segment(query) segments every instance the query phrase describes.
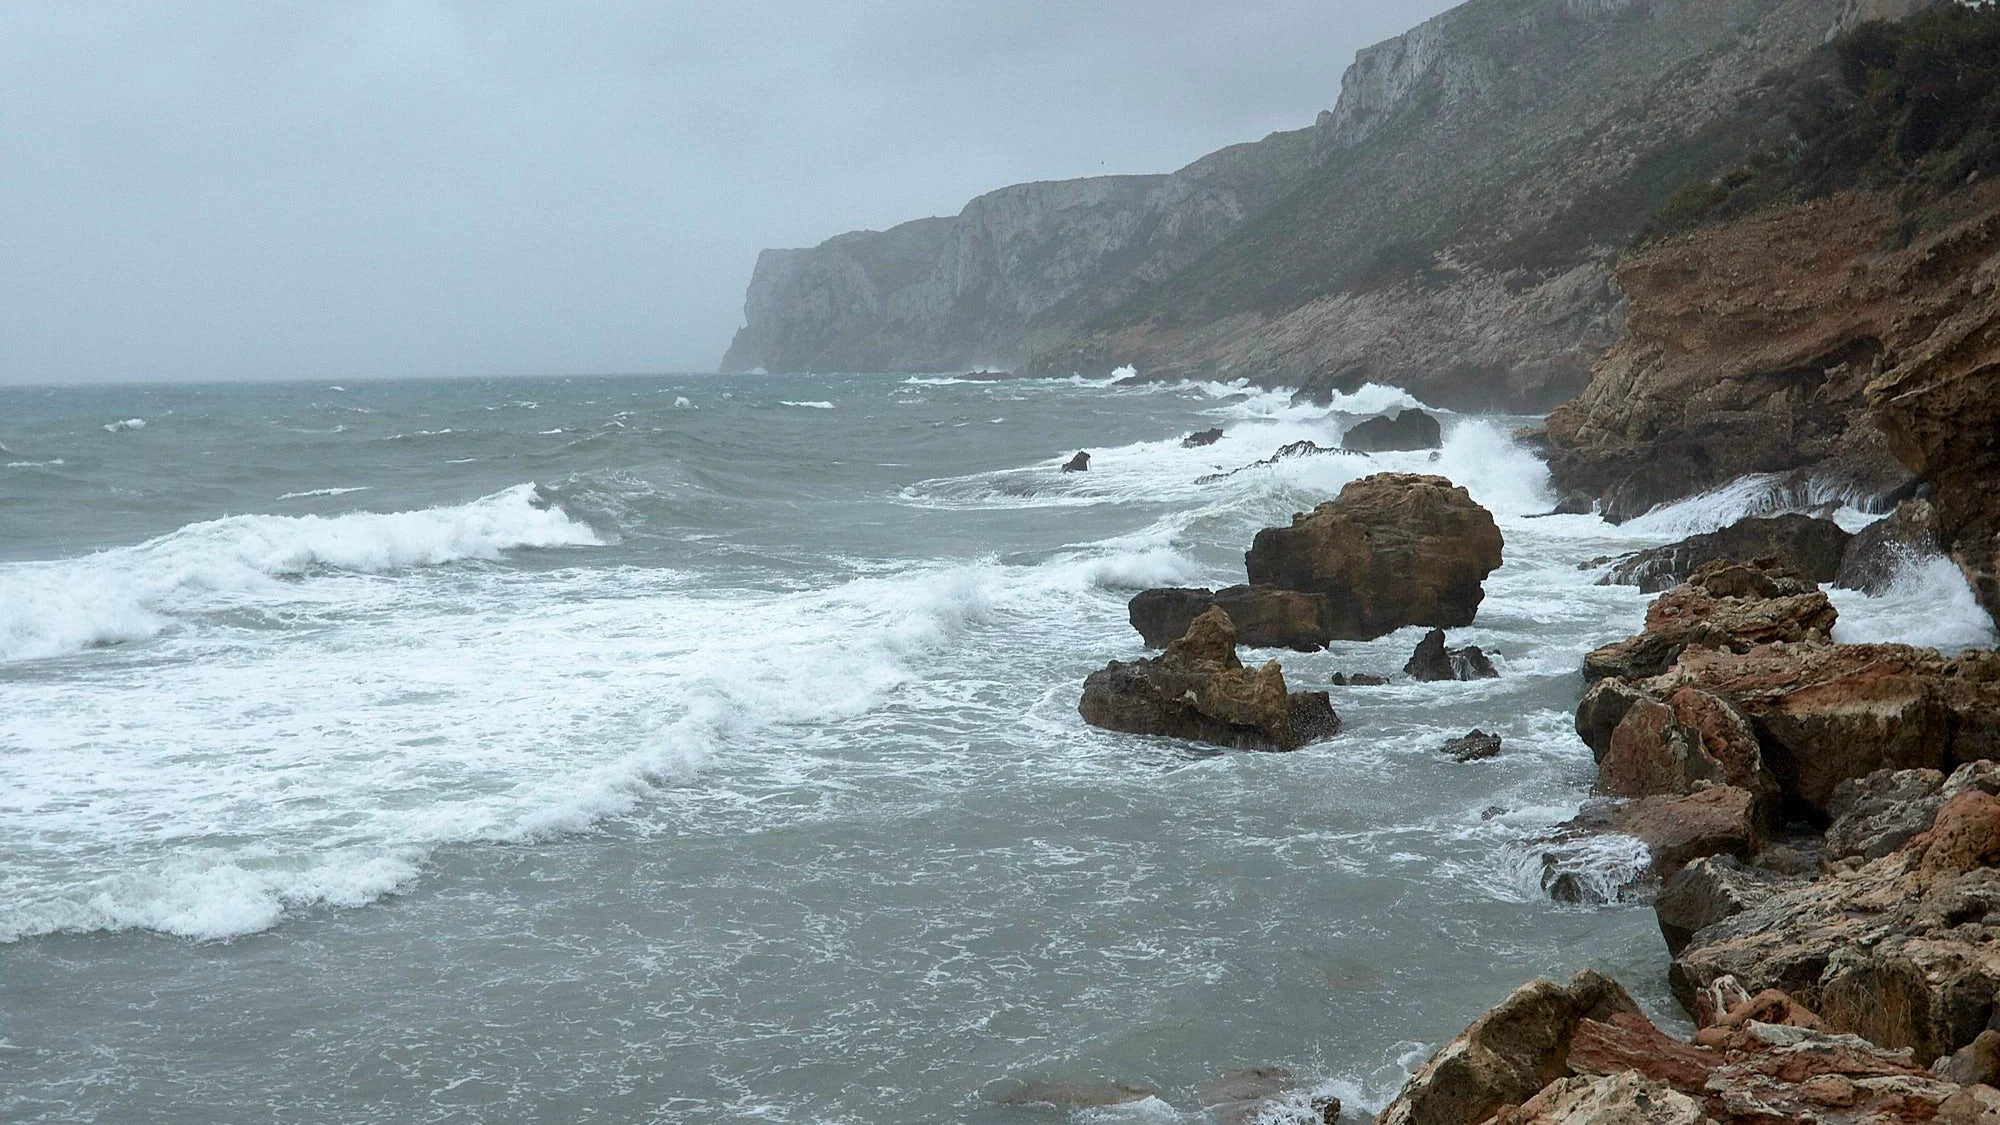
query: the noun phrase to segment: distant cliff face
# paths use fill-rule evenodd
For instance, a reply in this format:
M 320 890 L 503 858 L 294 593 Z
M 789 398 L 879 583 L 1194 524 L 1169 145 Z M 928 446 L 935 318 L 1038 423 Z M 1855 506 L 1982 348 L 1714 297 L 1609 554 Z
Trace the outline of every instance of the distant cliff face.
M 1402 36 L 1361 52 L 1344 77 L 1338 103 L 1310 128 L 1222 151 L 1172 175 L 1025 185 L 980 197 L 958 216 L 836 238 L 812 250 L 767 252 L 760 260 L 725 370 L 942 370 L 989 365 L 1057 373 L 1102 373 L 1132 363 L 1147 377 L 1239 377 L 1325 392 L 1372 380 L 1402 385 L 1443 406 L 1544 410 L 1581 390 L 1593 359 L 1619 336 L 1624 308 L 1611 271 L 1619 250 L 1677 186 L 1735 164 L 1784 124 L 1744 114 L 1762 74 L 1800 59 L 1842 26 L 1909 0 L 1471 0 Z
M 765 251 L 759 258 L 746 299 L 746 319 L 722 364 L 723 370 L 822 371 L 938 371 L 980 366 L 1010 368 L 1146 287 L 1173 275 L 1300 180 L 1310 160 L 1310 138 L 1304 130 L 1222 150 L 1172 175 L 1106 177 L 1010 186 L 975 199 L 956 217 L 917 220 L 887 231 L 844 234 L 812 249 Z

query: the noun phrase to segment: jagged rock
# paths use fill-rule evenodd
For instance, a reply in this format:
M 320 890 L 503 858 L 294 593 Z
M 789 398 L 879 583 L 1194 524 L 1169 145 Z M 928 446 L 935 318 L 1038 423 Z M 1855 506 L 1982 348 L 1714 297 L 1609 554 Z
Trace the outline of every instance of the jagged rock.
M 1087 724 L 1126 733 L 1170 736 L 1242 749 L 1290 750 L 1338 732 L 1339 721 L 1325 692 L 1287 693 L 1280 666 L 1275 660 L 1254 671 L 1245 668 L 1235 655 L 1235 628 L 1223 610 L 1213 607 L 1195 619 L 1184 636 L 1171 643 L 1161 657 L 1128 663 L 1116 661 L 1087 678 L 1079 710 Z
M 1268 586 L 1237 585 L 1220 590 L 1163 588 L 1144 591 L 1133 598 L 1128 607 L 1129 619 L 1148 647 L 1161 648 L 1186 632 L 1195 618 L 1213 606 L 1223 609 L 1237 629 L 1238 644 L 1254 647 L 1289 648 L 1300 651 L 1316 651 L 1332 639 L 1332 609 L 1327 597 Z
M 1726 700 L 1696 688 L 1682 688 L 1672 693 L 1665 704 L 1641 697 L 1627 709 L 1600 758 L 1596 792 L 1619 797 L 1690 794 L 1711 784 L 1734 786 L 1753 794 L 1756 819 L 1767 820 L 1778 804 L 1779 786 L 1764 767 L 1757 735 L 1745 716 Z
M 1229 471 L 1209 474 L 1197 478 L 1197 484 L 1213 483 L 1253 469 L 1273 466 L 1281 462 L 1304 457 L 1334 454 L 1347 454 L 1345 450 L 1320 446 L 1308 438 L 1283 445 L 1271 456 Z
M 1721 561 L 1703 565 L 1684 583 L 1656 599 L 1648 609 L 1644 630 L 1638 635 L 1591 652 L 1585 656 L 1585 676 L 1593 680 L 1611 676 L 1637 681 L 1667 671 L 1689 648 L 1741 651 L 1770 642 L 1826 640 L 1838 613 L 1813 582 L 1768 559 L 1750 564 Z
M 1062 473 L 1081 472 L 1089 470 L 1091 457 L 1087 452 L 1080 451 L 1061 467 Z
M 1523 1105 L 1494 1119 L 1496 1125 L 1715 1125 L 1700 1102 L 1632 1070 L 1601 1077 L 1579 1077 L 1556 1080 Z
M 1879 859 L 1901 848 L 1918 834 L 1928 831 L 1945 799 L 1940 795 L 1946 776 L 1936 769 L 1882 769 L 1861 777 L 1842 780 L 1834 788 L 1826 810 L 1833 820 L 1825 835 L 1826 853 L 1830 859 L 1857 857 L 1867 860 Z
M 2000 797 L 1975 789 L 1948 800 L 1930 830 L 1899 851 L 1854 869 L 1835 869 L 1816 882 L 1785 890 L 1697 933 L 1675 959 L 1669 975 L 1677 995 L 1692 1009 L 1696 994 L 1711 981 L 1728 974 L 1750 989 L 1780 988 L 1817 1011 L 1831 1029 L 1858 1034 L 1883 1047 L 1913 1049 L 1917 1062 L 1926 1064 L 1972 1042 L 1993 1018 L 1995 991 L 2000 988 L 2000 869 Z
M 1200 448 L 1214 445 L 1223 437 L 1224 431 L 1220 426 L 1205 430 L 1191 433 L 1183 439 L 1182 444 L 1183 448 Z
M 1763 845 L 1764 831 L 1757 815 L 1755 798 L 1749 791 L 1731 786 L 1713 786 L 1690 794 L 1646 796 L 1599 812 L 1603 829 L 1636 837 L 1645 843 L 1652 856 L 1654 869 L 1662 878 L 1669 878 L 1694 858 L 1725 854 L 1746 860 Z M 1594 818 L 1581 815 L 1574 823 L 1589 824 Z
M 1502 739 L 1497 735 L 1475 729 L 1467 735 L 1449 740 L 1438 749 L 1460 763 L 1497 757 L 1502 751 Z
M 1446 635 L 1441 629 L 1432 629 L 1421 641 L 1404 667 L 1404 672 L 1420 682 L 1465 681 L 1498 677 L 1498 673 L 1485 653 L 1477 645 L 1452 650 L 1446 647 Z
M 1853 537 L 1831 520 L 1796 514 L 1767 518 L 1747 517 L 1720 531 L 1698 535 L 1670 545 L 1640 551 L 1618 560 L 1601 584 L 1638 586 L 1645 592 L 1661 592 L 1685 581 L 1701 566 L 1721 560 L 1743 561 L 1771 558 L 1815 583 L 1833 581 Z
M 1316 1119 L 1331 1125 L 1339 1120 L 1341 1105 L 1339 1099 L 1324 1095 L 1316 1096 L 1302 1090 L 1292 1072 L 1282 1067 L 1267 1066 L 1247 1068 L 1226 1074 L 1197 1086 L 1193 1093 L 1196 1107 L 1206 1111 L 1209 1120 L 1218 1125 L 1256 1125 L 1260 1122 L 1274 1119 L 1297 1120 L 1296 1115 L 1282 1111 L 1304 1108 L 1314 1113 Z
M 1384 473 L 1349 482 L 1334 501 L 1319 505 L 1311 514 L 1295 515 L 1291 526 L 1260 530 L 1245 560 L 1251 582 L 1326 595 L 1333 603 L 1335 638 L 1371 640 L 1410 624 L 1449 628 L 1471 625 L 1483 596 L 1482 580 L 1502 563 L 1502 536 L 1490 513 L 1473 501 L 1465 490 L 1438 476 Z
M 1746 910 L 1797 881 L 1744 864 L 1731 855 L 1698 857 L 1665 881 L 1654 903 L 1657 920 L 1670 953 L 1679 953 L 1699 930 Z
M 1436 1053 L 1412 1075 L 1397 1098 L 1377 1116 L 1378 1125 L 1476 1125 L 1504 1106 L 1526 1102 L 1552 1081 L 1570 1076 L 1567 1059 L 1579 1023 L 1586 1019 L 1604 1020 L 1619 1012 L 1637 1013 L 1637 1007 L 1621 985 L 1591 970 L 1583 970 L 1566 987 L 1544 978 L 1521 986 Z
M 1624 680 L 1613 677 L 1601 679 L 1590 686 L 1577 710 L 1576 729 L 1579 736 L 1592 750 L 1595 758 L 1601 762 L 1609 748 L 1616 729 L 1633 707 L 1651 698 Z
M 1365 687 L 1384 686 L 1390 681 L 1385 677 L 1367 673 L 1345 673 L 1335 672 L 1330 681 L 1334 686 L 1348 686 Z
M 1823 643 L 1763 645 L 1739 652 L 1691 647 L 1666 673 L 1636 685 L 1656 698 L 1692 686 L 1726 699 L 1748 717 L 1758 732 L 1764 763 L 1788 798 L 1802 802 L 1818 815 L 1826 815 L 1837 784 L 1884 769 L 1950 769 L 1963 762 L 2000 756 L 2000 654 L 1974 651 L 1949 660 L 1933 650 L 1897 645 L 1840 645 Z
M 1836 587 L 1877 595 L 1887 590 L 1906 566 L 1944 554 L 1943 534 L 1936 508 L 1927 499 L 1906 500 L 1889 516 L 1870 525 L 1854 536 L 1832 581 Z
M 1346 431 L 1342 437 L 1342 447 L 1348 451 L 1361 452 L 1410 451 L 1441 448 L 1442 442 L 1441 428 L 1436 418 L 1427 412 L 1412 408 L 1406 408 L 1393 415 L 1381 415 L 1363 421 Z

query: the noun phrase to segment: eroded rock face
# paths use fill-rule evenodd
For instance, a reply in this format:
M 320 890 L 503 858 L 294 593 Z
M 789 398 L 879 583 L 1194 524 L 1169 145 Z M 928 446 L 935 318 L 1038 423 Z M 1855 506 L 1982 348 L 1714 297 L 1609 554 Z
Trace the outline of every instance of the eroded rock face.
M 1880 770 L 1859 778 L 1845 779 L 1835 786 L 1827 810 L 1833 819 L 1825 835 L 1825 848 L 1828 859 L 1851 858 L 1876 860 L 1901 848 L 1920 833 L 1929 830 L 1943 801 L 1944 774 L 1934 769 Z
M 1371 640 L 1410 624 L 1450 629 L 1471 624 L 1483 597 L 1483 579 L 1501 565 L 1503 540 L 1494 518 L 1461 488 L 1438 476 L 1384 473 L 1348 483 L 1335 500 L 1319 505 L 1312 513 L 1296 516 L 1290 526 L 1260 530 L 1245 559 L 1251 583 L 1326 595 L 1332 606 L 1335 639 Z
M 1395 415 L 1382 415 L 1365 420 L 1346 431 L 1342 438 L 1342 448 L 1357 452 L 1409 451 L 1440 448 L 1442 444 L 1441 428 L 1436 418 L 1427 412 L 1407 407 Z
M 1332 608 L 1326 597 L 1268 586 L 1237 585 L 1220 590 L 1167 588 L 1147 590 L 1134 597 L 1128 606 L 1129 619 L 1149 647 L 1162 648 L 1185 633 L 1195 619 L 1210 608 L 1219 607 L 1232 619 L 1240 645 L 1312 651 L 1322 649 L 1332 637 Z
M 1602 583 L 1617 585 L 1635 585 L 1647 592 L 1665 591 L 1686 580 L 1701 566 L 1721 560 L 1744 561 L 1771 558 L 1814 583 L 1831 582 L 1839 571 L 1852 536 L 1831 520 L 1796 514 L 1765 518 L 1749 517 L 1719 531 L 1698 535 L 1674 544 L 1637 552 L 1618 561 Z
M 1922 1065 L 1972 1043 L 1992 1019 L 1996 989 L 2000 989 L 2000 831 L 2000 797 L 1974 789 L 1950 799 L 1939 812 L 1933 826 L 1901 850 L 1855 869 L 1837 870 L 1813 883 L 1786 890 L 1699 931 L 1677 956 L 1669 975 L 1676 992 L 1692 1009 L 1698 992 L 1725 975 L 1750 989 L 1780 988 L 1813 1009 L 1835 1030 L 1855 1033 L 1880 1046 L 1912 1049 Z
M 1689 649 L 1715 649 L 1738 653 L 1771 642 L 1827 641 L 1838 613 L 1815 583 L 1770 559 L 1748 564 L 1720 561 L 1703 565 L 1683 584 L 1663 595 L 1649 607 L 1644 630 L 1631 638 L 1593 651 L 1585 657 L 1585 675 L 1592 680 L 1613 676 L 1633 682 L 1665 672 Z
M 1237 657 L 1235 629 L 1227 613 L 1213 607 L 1194 620 L 1185 635 L 1171 643 L 1161 657 L 1133 662 L 1115 662 L 1087 678 L 1079 710 L 1087 724 L 1126 733 L 1177 737 L 1240 749 L 1290 750 L 1338 732 L 1339 721 L 1325 692 L 1287 692 L 1280 665 L 1274 661 L 1254 670 L 1245 668 Z
M 1798 880 L 1744 864 L 1731 855 L 1696 858 L 1664 883 L 1654 903 L 1657 919 L 1670 953 L 1679 953 L 1698 931 L 1757 905 Z

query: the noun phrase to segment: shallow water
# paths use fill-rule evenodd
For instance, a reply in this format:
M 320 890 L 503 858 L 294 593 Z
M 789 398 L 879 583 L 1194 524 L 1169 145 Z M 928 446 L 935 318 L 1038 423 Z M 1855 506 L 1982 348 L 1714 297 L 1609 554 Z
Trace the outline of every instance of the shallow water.
M 1552 517 L 1542 466 L 1507 436 L 1521 420 L 1447 416 L 1442 452 L 1303 458 L 1204 482 L 1303 437 L 1334 445 L 1343 423 L 1410 400 L 1375 387 L 1326 409 L 1218 384 L 1122 388 L 1079 380 L 984 383 L 894 378 L 683 377 L 317 386 L 0 389 L 0 1118 L 28 1121 L 529 1121 L 1029 1122 L 1051 1118 L 980 1096 L 1004 1078 L 1111 1078 L 1158 1088 L 1160 1099 L 1078 1120 L 1179 1120 L 1191 1086 L 1233 1067 L 1281 1062 L 1357 1107 L 1380 1105 L 1430 1047 L 1527 977 L 1602 966 L 1670 1015 L 1650 910 L 1558 907 L 1540 898 L 1523 842 L 1574 812 L 1593 771 L 1570 727 L 1580 652 L 1636 628 L 1647 600 L 1576 563 L 1724 524 L 1755 505 L 1738 489 L 1615 529 L 1591 517 Z M 1149 585 L 1233 583 L 1252 534 L 1382 468 L 1444 472 L 1497 513 L 1508 541 L 1476 626 L 1452 637 L 1497 652 L 1497 682 L 1333 690 L 1346 733 L 1293 755 L 1221 754 L 1086 729 L 1074 712 L 1083 675 L 1141 650 L 1124 602 Z M 1844 639 L 1991 640 L 1955 573 L 1931 567 L 1878 600 L 1841 594 Z M 1293 687 L 1321 687 L 1334 670 L 1396 673 L 1420 632 L 1313 654 L 1276 653 Z M 1476 725 L 1506 738 L 1500 760 L 1456 766 L 1433 748 Z M 1221 443 L 1187 451 L 1180 435 L 1217 424 Z M 1088 475 L 1056 471 L 1077 448 L 1094 454 Z

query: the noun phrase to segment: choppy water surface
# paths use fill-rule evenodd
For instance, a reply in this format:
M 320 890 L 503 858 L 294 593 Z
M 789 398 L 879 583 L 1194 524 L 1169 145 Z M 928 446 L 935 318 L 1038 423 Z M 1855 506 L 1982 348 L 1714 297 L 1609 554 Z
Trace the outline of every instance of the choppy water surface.
M 996 1080 L 1111 1078 L 1158 1088 L 1159 1099 L 1075 1120 L 1179 1121 L 1191 1086 L 1235 1066 L 1282 1063 L 1359 1107 L 1380 1105 L 1427 1050 L 1526 977 L 1604 966 L 1664 1011 L 1663 954 L 1648 910 L 1560 908 L 1538 898 L 1521 843 L 1573 812 L 1593 772 L 1570 726 L 1580 652 L 1637 627 L 1646 598 L 1594 583 L 1577 562 L 1728 523 L 1758 502 L 1746 487 L 1613 528 L 1591 517 L 1552 517 L 1542 466 L 1507 436 L 1520 420 L 1449 417 L 1442 454 L 1310 457 L 1202 483 L 1304 437 L 1335 445 L 1343 424 L 1409 399 L 1375 387 L 1323 409 L 1218 384 L 1120 389 L 1090 382 L 680 377 L 297 387 L 0 389 L 0 1118 L 24 1121 L 1028 1123 L 1052 1118 L 981 1097 Z M 1124 602 L 1149 585 L 1233 583 L 1252 534 L 1382 468 L 1444 472 L 1498 515 L 1508 542 L 1476 627 L 1453 635 L 1498 653 L 1499 681 L 1333 690 L 1347 733 L 1294 755 L 1222 754 L 1088 730 L 1073 709 L 1082 678 L 1109 658 L 1141 655 Z M 1880 600 L 1841 595 L 1845 639 L 1990 640 L 1956 575 L 1933 567 Z M 1293 687 L 1321 687 L 1334 670 L 1396 673 L 1421 631 L 1376 641 L 1281 657 Z M 1508 740 L 1500 760 L 1455 766 L 1433 747 L 1477 725 Z M 1179 437 L 1217 424 L 1222 442 L 1189 451 Z M 1088 475 L 1056 471 L 1077 448 L 1095 455 Z

